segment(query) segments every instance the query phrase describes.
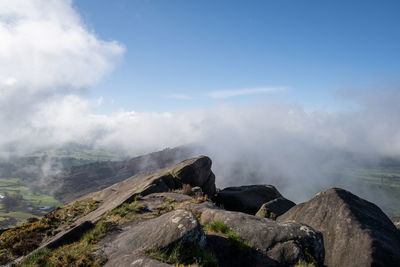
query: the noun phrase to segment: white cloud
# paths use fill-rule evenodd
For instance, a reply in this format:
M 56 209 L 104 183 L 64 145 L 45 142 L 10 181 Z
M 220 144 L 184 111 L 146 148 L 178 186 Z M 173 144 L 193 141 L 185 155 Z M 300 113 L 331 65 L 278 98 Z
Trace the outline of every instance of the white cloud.
M 124 47 L 114 41 L 107 42 L 99 39 L 95 34 L 87 29 L 76 12 L 71 5 L 71 1 L 65 0 L 1 0 L 0 6 L 0 84 L 12 86 L 11 90 L 18 90 L 18 93 L 29 93 L 46 92 L 69 89 L 78 89 L 89 86 L 98 81 L 105 74 L 111 70 L 114 64 L 124 52 Z
M 93 85 L 109 72 L 120 59 L 124 52 L 124 47 L 116 41 L 103 41 L 84 25 L 79 15 L 73 8 L 71 0 L 0 0 L 0 145 L 18 142 L 25 138 L 42 134 L 40 129 L 35 128 L 44 111 L 49 109 L 52 103 L 63 103 L 60 107 L 66 110 L 68 103 L 75 106 L 68 107 L 74 115 L 81 110 L 82 100 L 71 101 L 70 94 Z M 66 116 L 52 118 L 61 124 L 70 125 L 71 121 L 59 121 Z M 51 111 L 55 114 L 63 115 L 61 110 Z M 45 124 L 45 120 L 39 124 Z
M 274 92 L 281 91 L 285 89 L 285 87 L 261 87 L 257 88 L 248 88 L 244 89 L 228 90 L 222 90 L 212 91 L 206 95 L 212 98 L 227 98 L 231 97 L 249 95 L 265 93 L 269 93 Z

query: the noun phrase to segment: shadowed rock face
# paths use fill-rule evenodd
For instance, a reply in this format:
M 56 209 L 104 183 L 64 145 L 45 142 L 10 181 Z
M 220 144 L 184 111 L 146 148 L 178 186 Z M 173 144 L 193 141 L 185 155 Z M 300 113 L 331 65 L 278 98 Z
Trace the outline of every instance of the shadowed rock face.
M 264 203 L 256 214 L 256 216 L 264 218 L 267 218 L 275 220 L 277 217 L 283 214 L 291 208 L 296 205 L 295 203 L 287 199 L 283 198 L 278 198 L 265 203 Z
M 264 203 L 268 202 L 277 198 L 281 198 L 282 196 L 274 186 L 270 185 L 249 185 L 247 186 L 233 187 L 229 187 L 222 190 L 217 194 L 216 201 L 217 205 L 223 206 L 224 209 L 232 211 L 238 211 L 253 215 L 255 215 L 260 208 Z
M 308 202 L 297 205 L 278 218 L 277 221 L 282 222 L 294 220 L 309 225 L 323 234 L 325 250 L 325 265 L 330 266 L 400 266 L 400 236 L 396 228 L 387 216 L 374 204 L 362 199 L 343 189 L 333 188 L 318 194 Z
M 218 209 L 203 209 L 201 216 L 201 221 L 205 224 L 215 221 L 222 221 L 234 231 L 239 234 L 241 238 L 253 245 L 253 247 L 281 265 L 288 266 L 294 265 L 300 260 L 305 261 L 307 252 L 321 265 L 324 260 L 324 247 L 321 233 L 316 231 L 310 227 L 306 225 L 294 222 L 290 222 L 278 223 L 272 220 L 258 217 L 238 212 L 227 211 Z
M 134 252 L 139 250 L 144 251 L 147 249 L 165 248 L 178 242 L 191 242 L 198 243 L 205 246 L 205 235 L 198 220 L 191 212 L 183 210 L 176 210 L 163 215 L 157 218 L 140 223 L 132 226 L 128 226 L 122 229 L 120 234 L 110 238 L 103 249 L 108 259 L 106 266 L 130 266 L 130 263 L 137 261 L 139 257 Z
M 174 177 L 180 180 L 182 184 L 189 184 L 193 187 L 197 186 L 201 188 L 203 193 L 207 195 L 212 199 L 216 193 L 215 180 L 215 176 L 211 169 L 212 162 L 210 158 L 203 156 L 195 159 L 186 160 L 176 165 L 171 168 L 167 169 Z

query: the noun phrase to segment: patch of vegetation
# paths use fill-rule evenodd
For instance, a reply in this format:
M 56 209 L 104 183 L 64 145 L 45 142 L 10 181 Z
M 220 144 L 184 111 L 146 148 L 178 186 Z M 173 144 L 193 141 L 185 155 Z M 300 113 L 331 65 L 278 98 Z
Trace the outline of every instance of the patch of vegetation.
M 248 255 L 252 249 L 252 245 L 248 242 L 241 238 L 240 235 L 232 231 L 233 230 L 222 221 L 218 220 L 216 220 L 211 223 L 203 227 L 207 231 L 225 234 L 230 243 L 233 247 L 237 248 L 242 255 Z
M 109 212 L 96 224 L 94 228 L 83 234 L 79 241 L 61 246 L 56 249 L 41 253 L 38 256 L 34 254 L 25 259 L 22 266 L 100 266 L 104 264 L 103 259 L 96 257 L 95 254 L 98 249 L 97 243 L 106 235 L 106 233 L 111 231 L 120 224 L 128 220 L 140 217 L 139 215 L 144 214 L 143 212 L 144 206 L 136 201 L 129 203 L 125 203 Z M 137 198 L 138 201 L 141 198 Z
M 309 266 L 316 266 L 318 265 L 317 261 L 314 257 L 308 250 L 307 247 L 304 251 L 305 257 L 306 262 L 310 265 L 306 265 Z
M 91 199 L 85 199 L 66 206 L 57 208 L 39 220 L 35 220 L 33 219 L 23 225 L 12 228 L 4 232 L 0 236 L 0 264 L 4 264 L 20 256 L 26 255 L 35 249 L 40 245 L 44 238 L 55 235 L 58 227 L 65 224 L 70 224 L 78 218 L 88 213 L 97 208 L 98 202 Z
M 252 248 L 252 245 L 248 242 L 241 238 L 240 235 L 231 231 L 230 230 L 227 234 L 228 239 L 231 245 L 231 246 L 236 247 L 239 251 L 241 255 L 248 255 L 250 252 Z
M 103 260 L 94 256 L 95 253 L 98 248 L 96 244 L 107 232 L 112 230 L 116 225 L 102 220 L 96 224 L 94 228 L 84 234 L 79 241 L 69 244 L 61 246 L 55 250 L 42 249 L 29 256 L 22 262 L 22 266 L 102 266 Z
M 218 220 L 217 220 L 213 222 L 206 227 L 206 231 L 210 231 L 220 233 L 226 234 L 231 231 L 230 230 L 228 226 L 223 222 Z
M 21 266 L 27 266 L 31 267 L 36 266 L 45 266 L 47 267 L 49 265 L 46 265 L 46 259 L 50 256 L 51 252 L 49 249 L 44 248 L 37 251 L 28 257 L 22 262 Z
M 304 262 L 300 260 L 299 260 L 297 264 L 294 265 L 294 267 L 315 267 L 318 266 L 313 263 L 310 263 Z
M 177 207 L 177 203 L 171 202 L 166 201 L 166 202 L 160 205 L 155 209 L 154 213 L 159 216 L 160 215 L 161 215 L 176 209 Z
M 197 243 L 193 242 L 179 242 L 174 245 L 170 247 L 162 249 L 154 249 L 147 252 L 149 256 L 159 261 L 171 264 L 178 265 L 178 266 L 182 264 L 184 265 L 197 264 L 198 266 L 211 267 L 215 267 L 219 265 L 215 257 L 208 251 L 204 248 L 200 247 Z
M 134 202 L 127 204 L 129 203 L 124 203 L 119 207 L 107 213 L 107 216 L 113 216 L 117 215 L 121 217 L 125 217 L 127 214 L 132 213 L 138 213 L 144 210 L 144 205 L 140 204 L 138 204 L 135 200 Z

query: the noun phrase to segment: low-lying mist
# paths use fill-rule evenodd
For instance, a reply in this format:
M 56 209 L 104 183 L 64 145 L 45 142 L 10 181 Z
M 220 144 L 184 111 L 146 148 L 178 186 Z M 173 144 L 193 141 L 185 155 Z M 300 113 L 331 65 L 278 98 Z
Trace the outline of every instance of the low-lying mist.
M 304 201 L 319 191 L 331 187 L 342 187 L 379 204 L 388 201 L 393 201 L 377 188 L 372 189 L 353 177 L 365 168 L 377 168 L 384 157 L 395 157 L 399 155 L 399 109 L 394 103 L 398 96 L 394 91 L 378 92 L 367 91 L 362 97 L 358 93 L 357 107 L 352 110 L 331 112 L 321 111 L 310 111 L 298 105 L 271 102 L 256 106 L 233 106 L 228 104 L 202 110 L 185 111 L 174 113 L 150 113 L 122 112 L 111 115 L 99 115 L 94 113 L 88 102 L 74 96 L 65 97 L 61 102 L 45 106 L 29 118 L 36 124 L 24 127 L 20 124 L 19 129 L 10 128 L 8 132 L 17 131 L 25 134 L 16 139 L 15 135 L 10 137 L 2 130 L 1 143 L 1 151 L 16 151 L 20 154 L 36 150 L 60 147 L 71 142 L 132 156 L 186 144 L 193 145 L 193 155 L 204 154 L 212 158 L 218 187 L 259 183 L 273 184 L 287 197 L 297 202 Z M 3 120 L 3 127 L 8 123 Z

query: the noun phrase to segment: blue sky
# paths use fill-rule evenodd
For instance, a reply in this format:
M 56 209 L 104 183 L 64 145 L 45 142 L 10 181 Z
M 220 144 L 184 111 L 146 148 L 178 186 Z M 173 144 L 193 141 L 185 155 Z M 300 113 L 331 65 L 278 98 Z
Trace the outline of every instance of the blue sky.
M 74 5 L 88 27 L 104 40 L 116 40 L 126 47 L 122 61 L 113 72 L 88 91 L 92 98 L 104 97 L 102 110 L 106 112 L 121 108 L 138 111 L 175 111 L 184 109 L 209 107 L 221 103 L 241 104 L 246 103 L 262 103 L 270 99 L 298 103 L 308 108 L 333 109 L 344 107 L 342 101 L 336 97 L 337 91 L 397 86 L 399 82 L 400 62 L 400 1 L 192 1 L 154 1 L 120 0 L 116 1 L 96 0 L 75 0 Z M 209 93 L 221 90 L 242 90 L 243 94 L 224 98 L 212 98 Z M 279 90 L 269 90 L 272 86 Z

